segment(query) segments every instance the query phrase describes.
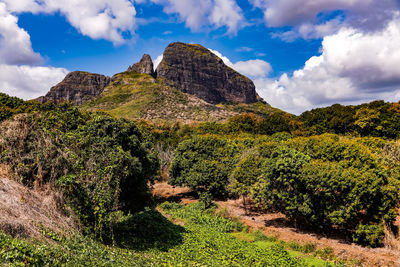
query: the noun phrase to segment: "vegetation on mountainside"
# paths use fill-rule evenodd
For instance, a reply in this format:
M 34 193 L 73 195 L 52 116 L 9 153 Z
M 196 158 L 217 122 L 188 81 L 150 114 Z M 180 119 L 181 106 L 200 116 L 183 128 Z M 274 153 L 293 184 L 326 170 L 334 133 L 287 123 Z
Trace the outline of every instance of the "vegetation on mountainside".
M 113 223 L 113 213 L 118 210 L 133 212 L 143 209 L 149 201 L 148 182 L 152 181 L 158 170 L 158 158 L 150 152 L 149 147 L 143 140 L 141 133 L 134 122 L 115 119 L 104 114 L 94 113 L 81 113 L 77 108 L 65 104 L 60 106 L 49 105 L 41 106 L 39 112 L 18 115 L 14 119 L 3 122 L 0 132 L 0 140 L 1 162 L 10 166 L 20 182 L 27 186 L 39 188 L 48 183 L 62 192 L 68 207 L 79 217 L 79 221 L 85 233 L 94 235 L 100 238 L 113 238 L 110 229 Z
M 167 85 L 162 78 L 154 79 L 152 76 L 131 71 L 118 74 L 114 76 L 112 82 L 105 89 L 103 93 L 96 98 L 80 107 L 85 110 L 93 111 L 102 110 L 118 118 L 135 119 L 144 119 L 159 122 L 181 121 L 186 123 L 191 122 L 218 121 L 222 121 L 243 112 L 253 112 L 262 115 L 271 113 L 275 111 L 272 107 L 266 104 L 259 103 L 253 104 L 223 104 L 215 106 L 204 101 L 193 95 L 187 94 L 180 91 Z
M 168 86 L 164 83 L 162 79 L 155 79 L 149 75 L 145 74 L 140 74 L 133 71 L 115 75 L 111 83 L 100 96 L 82 106 L 86 110 L 102 110 L 118 118 L 137 119 L 141 118 L 154 121 L 166 121 L 170 120 L 193 121 L 221 120 L 235 114 L 217 107 L 195 97 Z
M 0 93 L 0 122 L 10 118 L 14 115 L 17 114 L 21 113 L 30 112 L 37 109 L 40 105 L 35 101 L 23 101 L 23 100 L 16 97 L 11 97 L 6 94 L 2 93 Z

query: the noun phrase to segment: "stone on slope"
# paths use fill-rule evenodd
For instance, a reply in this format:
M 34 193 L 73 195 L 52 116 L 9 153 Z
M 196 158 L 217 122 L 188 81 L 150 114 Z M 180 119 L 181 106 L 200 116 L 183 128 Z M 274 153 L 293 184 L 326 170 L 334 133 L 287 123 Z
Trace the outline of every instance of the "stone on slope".
M 231 68 L 225 65 L 221 59 L 209 50 L 200 45 L 194 44 L 187 44 L 178 42 L 171 44 L 165 49 L 162 60 L 157 68 L 156 72 L 158 78 L 163 78 L 173 86 L 182 91 L 196 96 L 210 103 L 215 104 L 223 102 L 248 103 L 254 103 L 258 101 L 254 84 L 250 79 L 245 76 L 240 74 Z

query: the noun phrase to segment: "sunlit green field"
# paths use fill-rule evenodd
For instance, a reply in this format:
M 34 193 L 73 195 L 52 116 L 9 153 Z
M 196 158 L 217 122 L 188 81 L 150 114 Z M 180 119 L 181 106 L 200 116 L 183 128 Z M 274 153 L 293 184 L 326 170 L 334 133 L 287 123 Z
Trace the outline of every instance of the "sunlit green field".
M 13 238 L 4 234 L 0 234 L 0 264 L 7 266 L 132 266 L 332 266 L 334 265 L 313 256 L 311 252 L 315 252 L 315 248 L 305 247 L 303 252 L 287 249 L 284 244 L 273 238 L 269 238 L 258 232 L 251 232 L 239 222 L 230 220 L 214 213 L 214 209 L 204 210 L 201 203 L 184 206 L 179 204 L 165 202 L 158 209 L 170 219 L 166 219 L 158 210 L 147 210 L 135 215 L 121 217 L 115 228 L 115 237 L 114 244 L 104 245 L 90 238 L 78 235 L 71 237 L 66 237 L 43 230 L 43 235 L 52 240 L 51 243 L 42 241 L 30 241 Z

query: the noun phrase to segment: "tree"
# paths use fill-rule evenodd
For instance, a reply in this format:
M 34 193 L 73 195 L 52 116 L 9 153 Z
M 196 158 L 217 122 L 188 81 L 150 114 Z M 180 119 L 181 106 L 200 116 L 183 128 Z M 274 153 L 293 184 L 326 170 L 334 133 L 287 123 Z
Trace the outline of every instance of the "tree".
M 180 143 L 175 152 L 175 157 L 171 164 L 170 173 L 170 178 L 169 183 L 173 185 L 189 187 L 197 192 L 208 192 L 214 197 L 227 195 L 226 187 L 228 183 L 229 176 L 233 168 L 239 157 L 239 153 L 244 147 L 229 140 L 214 136 L 198 136 Z

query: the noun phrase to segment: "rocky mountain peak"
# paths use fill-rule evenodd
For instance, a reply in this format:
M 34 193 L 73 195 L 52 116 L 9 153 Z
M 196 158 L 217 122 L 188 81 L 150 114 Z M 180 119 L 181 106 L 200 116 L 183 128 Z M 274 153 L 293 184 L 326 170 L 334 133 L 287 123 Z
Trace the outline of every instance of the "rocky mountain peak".
M 106 76 L 102 75 L 79 71 L 75 71 L 70 73 L 65 77 L 63 81 L 56 85 L 52 87 L 48 93 L 44 96 L 36 100 L 42 103 L 51 101 L 52 102 L 57 103 L 65 101 L 72 101 L 76 105 L 82 104 L 96 96 L 99 95 L 110 82 L 110 78 Z
M 154 77 L 155 75 L 152 59 L 151 59 L 150 55 L 146 54 L 144 54 L 140 61 L 129 67 L 127 71 L 135 71 L 142 74 L 148 74 Z
M 203 46 L 196 44 L 188 44 L 177 42 L 171 44 L 165 49 L 162 60 L 157 68 L 157 77 L 163 78 L 175 87 L 183 92 L 194 95 L 210 103 L 216 104 L 223 102 L 250 103 L 258 102 L 254 84 L 250 79 L 227 66 L 224 63 L 220 58 Z

